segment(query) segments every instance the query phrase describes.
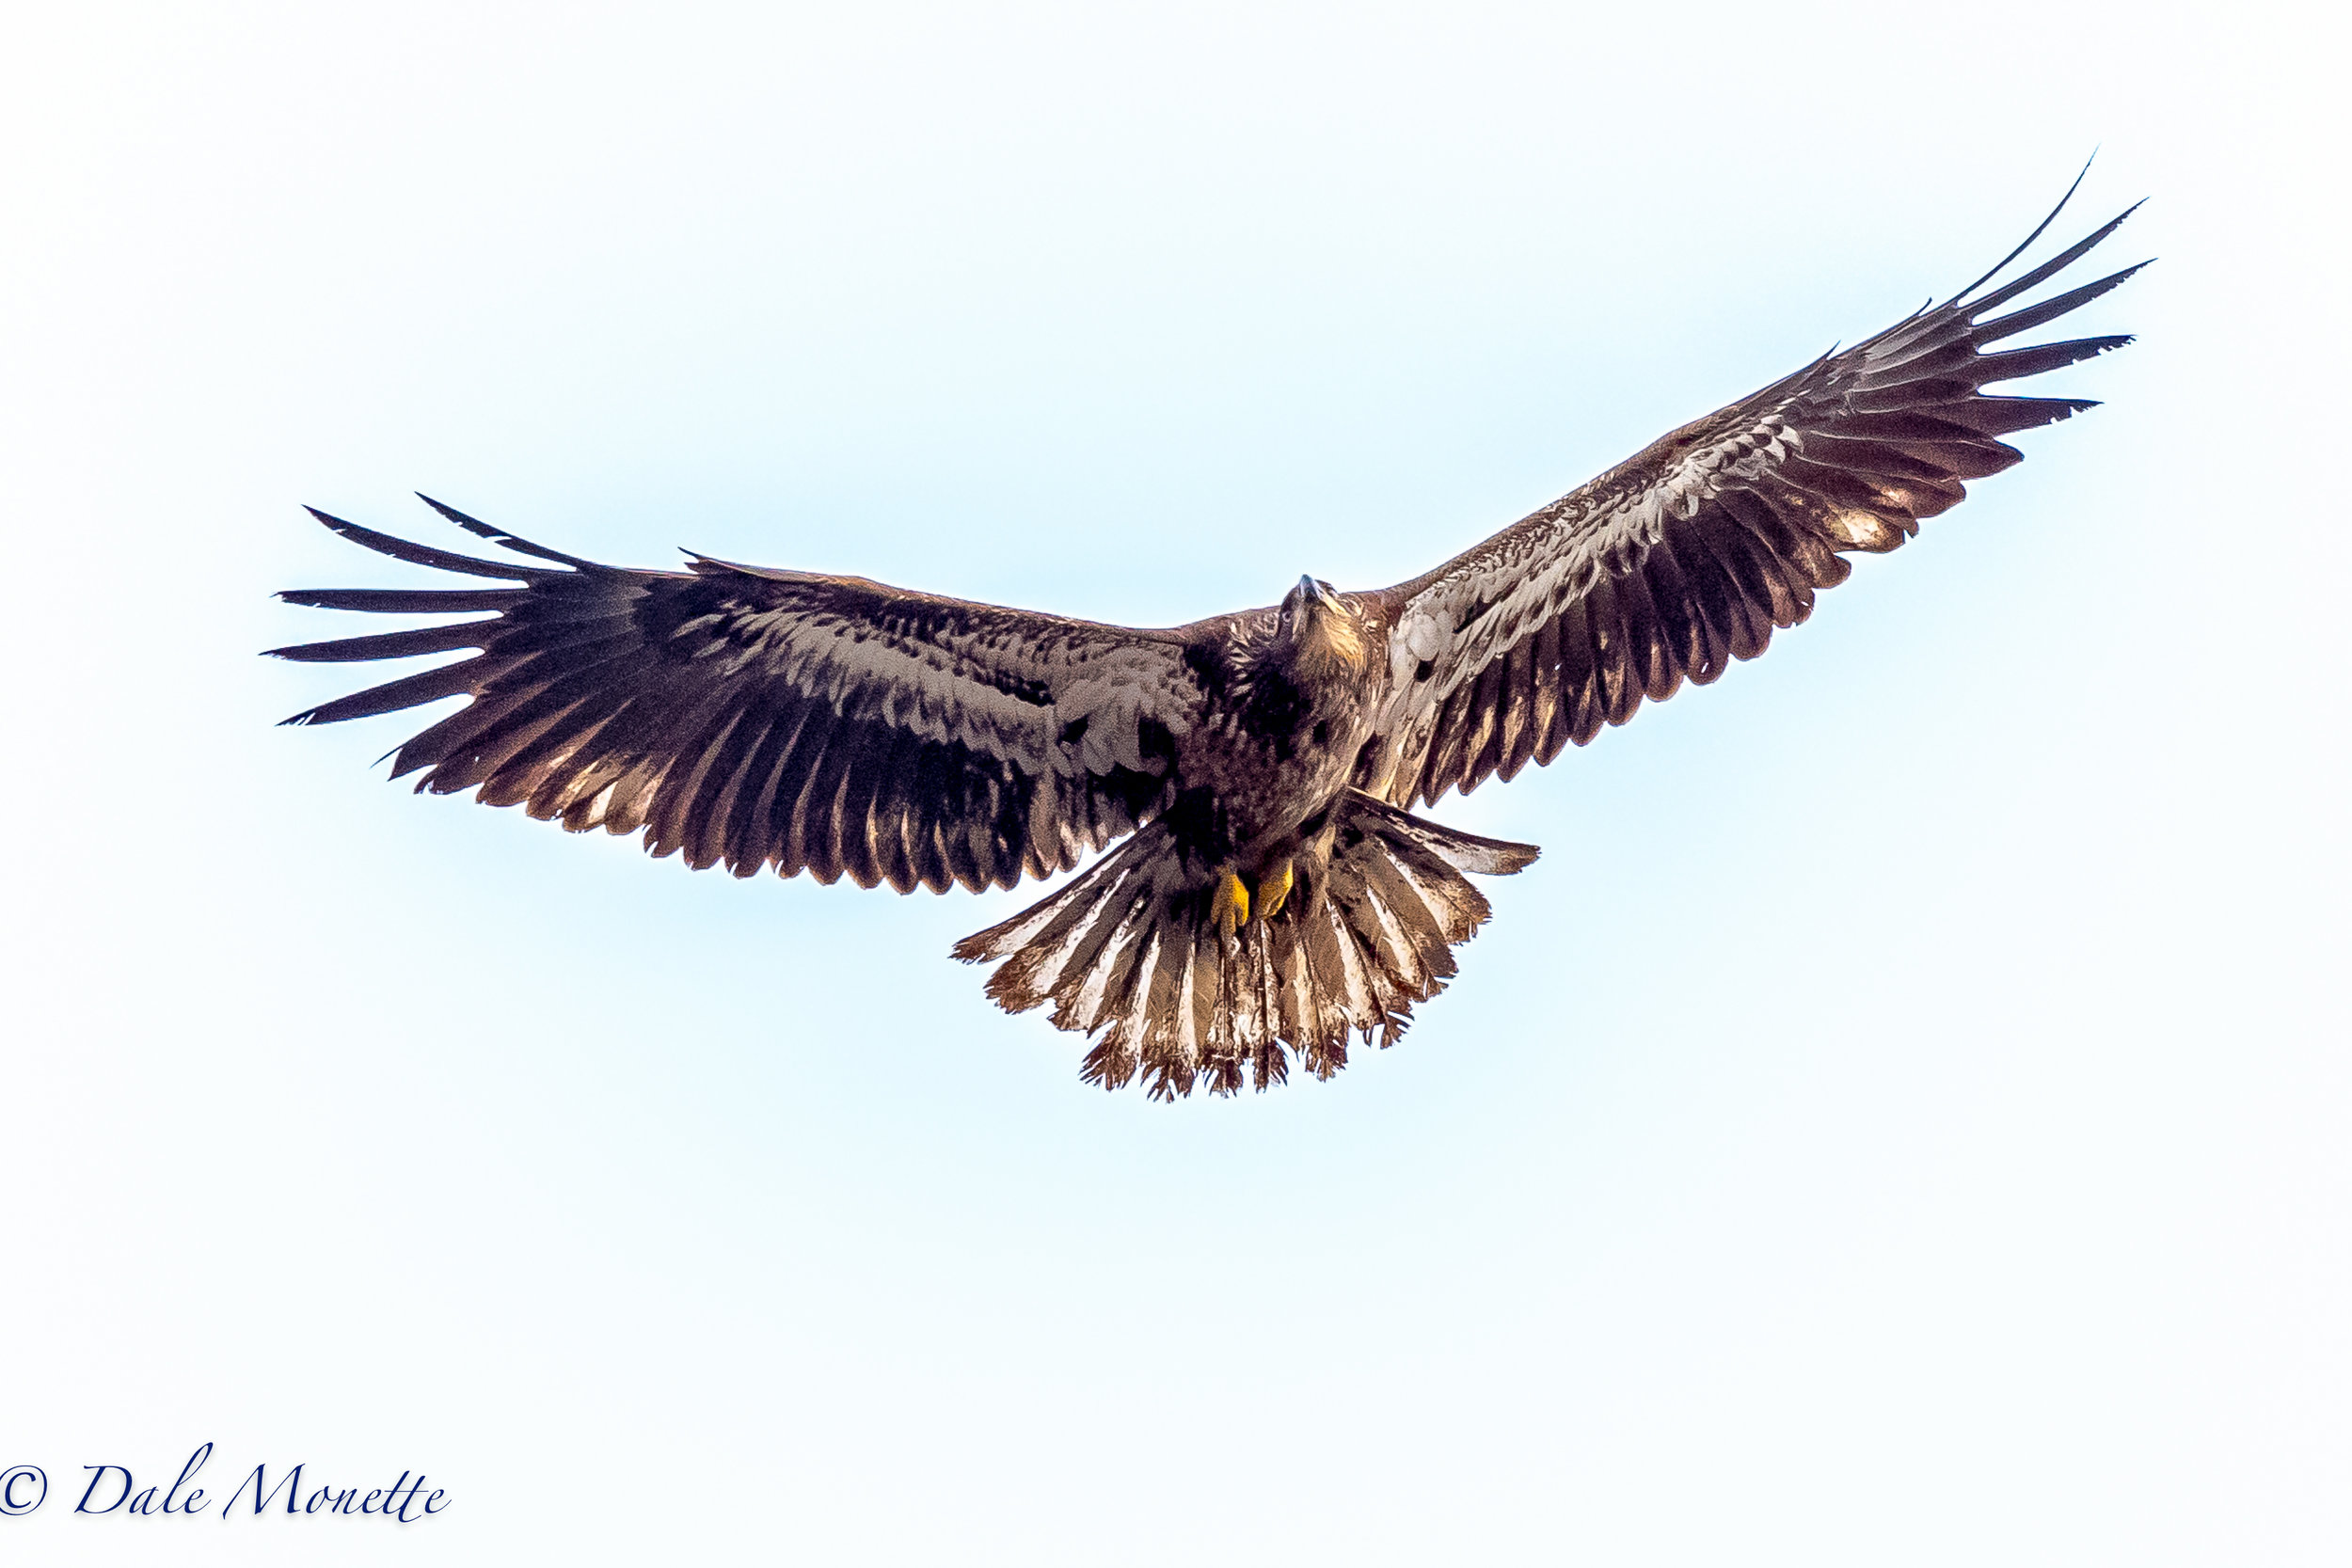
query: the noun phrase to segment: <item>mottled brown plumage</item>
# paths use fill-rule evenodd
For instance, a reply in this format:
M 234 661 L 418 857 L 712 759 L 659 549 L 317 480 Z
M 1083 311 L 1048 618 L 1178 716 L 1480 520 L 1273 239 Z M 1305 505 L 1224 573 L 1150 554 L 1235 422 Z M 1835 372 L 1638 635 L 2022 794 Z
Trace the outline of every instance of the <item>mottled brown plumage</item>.
M 310 708 L 288 722 L 326 723 L 464 694 L 469 703 L 398 748 L 393 774 L 582 830 L 632 833 L 698 867 L 972 891 L 1057 874 L 1122 836 L 1127 841 L 1042 903 L 958 945 L 958 958 L 999 963 L 987 990 L 1009 1011 L 1050 1005 L 1056 1025 L 1093 1037 L 1084 1074 L 1110 1087 L 1142 1077 L 1155 1097 L 1283 1082 L 1293 1054 L 1319 1077 L 1343 1067 L 1350 1037 L 1388 1045 L 1455 970 L 1451 953 L 1490 912 L 1467 876 L 1516 872 L 1537 852 L 1442 828 L 1408 809 L 1554 756 L 1690 681 L 1705 685 L 1807 615 L 1816 591 L 1844 579 L 1849 551 L 1888 551 L 2021 454 L 1998 438 L 2092 406 L 2077 399 L 1988 396 L 1982 388 L 2072 364 L 2128 341 L 2110 337 L 1993 350 L 2118 285 L 2132 267 L 2002 317 L 1991 313 L 2069 265 L 2113 230 L 2121 216 L 2038 268 L 1979 293 L 2026 246 L 1959 295 L 1708 416 L 1423 577 L 1384 591 L 1343 594 L 1306 578 L 1279 605 L 1160 631 L 1120 627 L 939 597 L 864 580 L 692 558 L 683 573 L 615 569 L 542 547 L 433 502 L 446 517 L 520 559 L 487 561 L 430 548 L 317 514 L 330 530 L 396 559 L 504 584 L 481 590 L 292 591 L 294 604 L 373 611 L 480 614 L 449 626 L 276 649 L 286 658 L 343 662 L 469 650 L 472 657 Z

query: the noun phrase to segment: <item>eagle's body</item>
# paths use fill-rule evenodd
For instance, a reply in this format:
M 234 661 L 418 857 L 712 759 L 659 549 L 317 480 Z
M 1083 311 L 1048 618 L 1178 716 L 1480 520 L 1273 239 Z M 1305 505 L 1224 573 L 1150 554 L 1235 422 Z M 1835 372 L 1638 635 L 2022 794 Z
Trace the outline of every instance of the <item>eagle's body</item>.
M 963 958 L 1002 961 L 988 990 L 1011 1011 L 1053 1002 L 1056 1024 L 1097 1037 L 1085 1071 L 1112 1087 L 1143 1074 L 1159 1096 L 1281 1081 L 1293 1051 L 1319 1076 L 1343 1066 L 1350 1034 L 1390 1044 L 1489 910 L 1464 875 L 1515 872 L 1536 851 L 1450 831 L 1408 812 L 1556 753 L 1691 681 L 1705 684 L 1809 613 L 1814 593 L 1846 576 L 1845 552 L 1888 550 L 2019 454 L 1996 437 L 2090 407 L 2076 399 L 1987 396 L 1982 387 L 2066 365 L 2127 341 L 2109 337 L 1990 353 L 1987 345 L 2063 314 L 2129 277 L 2131 268 L 1989 322 L 1979 318 L 2073 262 L 2122 218 L 2020 278 L 1971 299 L 1991 279 L 1693 423 L 1422 578 L 1381 591 L 1343 594 L 1306 578 L 1279 605 L 1161 631 L 1110 626 L 914 593 L 861 579 L 692 559 L 686 573 L 622 570 L 560 554 L 441 507 L 458 524 L 541 564 L 483 561 L 411 544 L 320 515 L 338 532 L 396 558 L 512 584 L 488 590 L 291 592 L 294 603 L 378 611 L 490 613 L 453 625 L 278 650 L 289 657 L 342 661 L 472 649 L 473 657 L 310 709 L 294 721 L 345 720 L 463 694 L 469 704 L 402 745 L 394 772 L 584 830 L 635 832 L 694 865 L 975 891 L 1073 868 L 1085 852 L 1127 840 L 1041 904 L 958 945 Z
M 1187 653 L 1207 695 L 1200 721 L 1177 748 L 1176 778 L 1186 782 L 1161 807 L 1185 859 L 1216 872 L 1230 871 L 1253 883 L 1286 856 L 1301 851 L 1300 828 L 1327 808 L 1347 784 L 1354 759 L 1372 735 L 1388 682 L 1387 660 L 1373 657 L 1380 628 L 1362 610 L 1311 579 L 1303 579 L 1279 610 L 1193 628 L 1198 641 Z

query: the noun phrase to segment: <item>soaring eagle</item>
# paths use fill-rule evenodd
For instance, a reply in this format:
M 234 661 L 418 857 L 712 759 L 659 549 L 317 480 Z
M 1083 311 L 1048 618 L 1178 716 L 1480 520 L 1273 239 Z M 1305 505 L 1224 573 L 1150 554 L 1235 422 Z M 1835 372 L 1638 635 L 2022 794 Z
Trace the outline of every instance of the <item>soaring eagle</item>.
M 1284 1082 L 1293 1052 L 1320 1078 L 1344 1067 L 1351 1034 L 1386 1048 L 1456 970 L 1451 955 L 1490 914 L 1467 876 L 1515 873 L 1538 850 L 1456 832 L 1412 811 L 1554 756 L 1690 682 L 1706 685 L 1808 615 L 1815 592 L 1847 577 L 1846 552 L 1888 552 L 2022 454 L 1998 438 L 2094 406 L 2082 399 L 1986 395 L 1982 388 L 2070 365 L 2129 341 L 2113 336 L 1994 350 L 2118 286 L 2131 267 L 2002 315 L 1994 311 L 2064 270 L 2115 230 L 2129 210 L 2051 260 L 1992 288 L 2058 214 L 1968 289 L 1672 433 L 1605 474 L 1410 582 L 1357 593 L 1302 577 L 1279 604 L 1165 629 L 1136 629 L 962 601 L 856 578 L 690 557 L 685 572 L 616 569 L 533 544 L 433 501 L 443 516 L 520 559 L 490 561 L 428 547 L 314 512 L 328 530 L 396 560 L 499 582 L 477 589 L 288 591 L 294 605 L 379 612 L 477 615 L 453 624 L 274 649 L 287 659 L 350 662 L 473 649 L 472 656 L 308 709 L 286 723 L 339 722 L 464 694 L 469 703 L 397 748 L 393 775 L 582 831 L 599 826 L 700 868 L 976 891 L 1073 869 L 1086 853 L 1127 840 L 1052 896 L 955 947 L 965 961 L 1001 961 L 986 990 L 1009 1012 L 1052 1004 L 1055 1025 L 1093 1037 L 1082 1076 L 1111 1088 L 1143 1076 L 1155 1099 Z

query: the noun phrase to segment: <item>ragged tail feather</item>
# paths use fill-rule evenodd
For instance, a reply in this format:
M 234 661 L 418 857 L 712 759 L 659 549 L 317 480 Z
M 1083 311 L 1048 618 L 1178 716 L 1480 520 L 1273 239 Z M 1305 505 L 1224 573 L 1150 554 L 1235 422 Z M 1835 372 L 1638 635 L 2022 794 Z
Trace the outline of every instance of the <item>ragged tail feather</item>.
M 1209 918 L 1209 891 L 1186 865 L 1166 823 L 1152 823 L 1065 888 L 1007 922 L 963 940 L 953 955 L 969 962 L 1005 960 L 987 984 L 988 994 L 1009 1013 L 1052 1004 L 1055 1026 L 1099 1037 L 1084 1061 L 1083 1077 L 1116 1089 L 1142 1072 L 1153 1099 L 1188 1095 L 1202 1078 L 1216 1094 L 1236 1093 L 1247 1072 L 1260 1090 L 1286 1080 L 1292 1051 L 1321 1079 L 1345 1067 L 1349 1034 L 1386 1048 L 1404 1034 L 1414 1004 L 1435 996 L 1457 969 L 1449 949 L 1469 940 L 1492 911 L 1464 874 L 1508 875 L 1535 860 L 1537 848 L 1448 830 L 1353 790 L 1339 804 L 1337 834 L 1327 874 L 1310 881 L 1273 921 L 1254 920 L 1229 938 Z

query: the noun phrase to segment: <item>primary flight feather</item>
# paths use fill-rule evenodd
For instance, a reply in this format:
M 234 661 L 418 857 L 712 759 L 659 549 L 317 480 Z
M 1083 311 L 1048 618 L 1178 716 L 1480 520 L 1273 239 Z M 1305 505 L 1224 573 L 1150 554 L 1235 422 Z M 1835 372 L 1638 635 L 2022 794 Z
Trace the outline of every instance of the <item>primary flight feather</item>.
M 521 559 L 484 560 L 418 545 L 316 513 L 338 534 L 399 560 L 501 584 L 471 589 L 290 591 L 290 603 L 354 610 L 476 614 L 452 625 L 274 649 L 288 659 L 350 662 L 473 649 L 472 657 L 308 709 L 288 723 L 337 722 L 463 694 L 469 703 L 397 748 L 393 774 L 582 830 L 635 834 L 692 865 L 914 889 L 1011 887 L 1127 839 L 1053 896 L 956 946 L 959 958 L 998 962 L 988 993 L 1010 1012 L 1052 1004 L 1054 1024 L 1093 1037 L 1083 1075 L 1112 1088 L 1143 1077 L 1155 1098 L 1284 1082 L 1293 1053 L 1320 1077 L 1344 1067 L 1350 1036 L 1387 1046 L 1455 971 L 1452 953 L 1490 913 L 1467 876 L 1516 872 L 1537 849 L 1458 832 L 1411 810 L 1556 755 L 1691 681 L 1704 685 L 1809 614 L 1815 592 L 1844 579 L 1848 551 L 1888 551 L 2021 454 L 1999 438 L 2093 406 L 2081 399 L 1988 395 L 1982 388 L 2060 368 L 2129 341 L 2115 336 L 1995 349 L 2117 286 L 2130 267 L 2003 315 L 1995 311 L 2068 267 L 2115 230 L 2128 211 L 2043 264 L 1988 290 L 2058 214 L 1998 266 L 1957 295 L 1669 435 L 1629 460 L 1417 579 L 1357 594 L 1303 577 L 1279 605 L 1154 631 L 965 602 L 865 580 L 691 557 L 683 573 L 612 568 L 532 544 L 433 501 L 443 516 Z

